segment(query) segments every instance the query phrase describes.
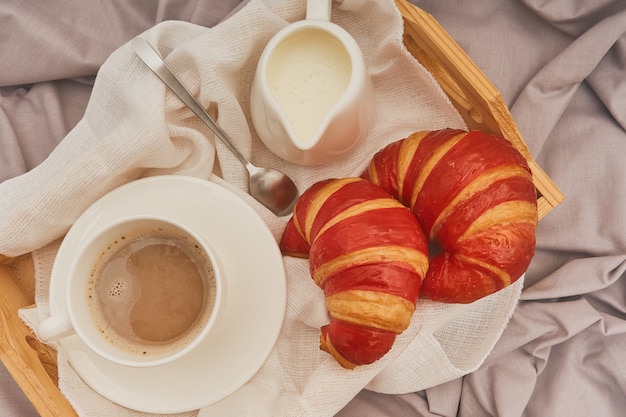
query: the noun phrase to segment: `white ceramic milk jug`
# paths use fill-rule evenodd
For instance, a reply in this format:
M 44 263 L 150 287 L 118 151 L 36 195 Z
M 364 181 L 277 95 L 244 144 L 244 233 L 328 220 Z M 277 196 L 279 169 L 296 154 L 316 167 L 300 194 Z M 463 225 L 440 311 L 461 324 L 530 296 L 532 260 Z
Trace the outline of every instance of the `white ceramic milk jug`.
M 355 146 L 368 129 L 373 107 L 373 91 L 362 53 L 354 38 L 344 29 L 330 21 L 332 0 L 307 0 L 306 19 L 288 25 L 272 37 L 263 52 L 258 63 L 251 93 L 251 113 L 254 126 L 260 138 L 271 151 L 285 160 L 302 165 L 319 165 L 328 163 L 343 155 Z

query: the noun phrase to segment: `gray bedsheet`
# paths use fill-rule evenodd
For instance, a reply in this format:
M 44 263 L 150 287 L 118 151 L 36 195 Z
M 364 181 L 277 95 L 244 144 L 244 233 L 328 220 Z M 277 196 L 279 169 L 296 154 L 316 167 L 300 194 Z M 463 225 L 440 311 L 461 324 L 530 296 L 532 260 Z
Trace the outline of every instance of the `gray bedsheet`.
M 417 393 L 390 396 L 363 391 L 338 415 L 363 417 L 372 416 L 623 416 L 626 409 L 626 282 L 622 279 L 626 266 L 626 122 L 626 3 L 622 0 L 573 1 L 569 0 L 484 0 L 479 2 L 424 0 L 414 3 L 433 14 L 500 90 L 536 160 L 566 195 L 566 201 L 539 223 L 537 253 L 527 274 L 523 295 L 510 323 L 489 358 L 479 370 L 463 378 Z M 19 175 L 39 164 L 83 115 L 98 67 L 116 47 L 161 20 L 176 19 L 212 26 L 240 5 L 234 0 L 136 2 L 114 1 L 89 4 L 77 1 L 50 3 L 10 0 L 0 6 L 0 124 L 0 181 Z M 35 415 L 23 397 L 16 396 L 10 377 L 0 370 L 0 417 Z

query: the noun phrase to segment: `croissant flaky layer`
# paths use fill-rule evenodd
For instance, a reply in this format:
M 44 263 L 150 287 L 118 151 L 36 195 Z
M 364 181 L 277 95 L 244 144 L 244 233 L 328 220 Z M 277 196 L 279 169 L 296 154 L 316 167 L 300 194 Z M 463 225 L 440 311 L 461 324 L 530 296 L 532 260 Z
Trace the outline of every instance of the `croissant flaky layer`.
M 438 243 L 442 252 L 432 259 L 420 295 L 437 301 L 459 303 L 469 303 L 501 289 L 516 281 L 526 270 L 534 253 L 537 218 L 536 192 L 529 167 L 524 157 L 505 139 L 481 132 L 444 129 L 446 130 L 417 132 L 404 139 L 389 145 L 377 153 L 363 176 L 387 191 L 413 211 L 430 241 Z
M 302 194 L 294 209 L 294 214 L 283 233 L 280 246 L 283 253 L 309 258 L 311 276 L 324 291 L 331 320 L 322 330 L 320 345 L 322 349 L 332 354 L 342 366 L 349 368 L 373 362 L 381 357 L 391 348 L 396 336 L 408 327 L 428 264 L 426 239 L 417 220 L 407 208 L 379 187 L 366 180 L 357 178 L 327 180 L 315 184 Z

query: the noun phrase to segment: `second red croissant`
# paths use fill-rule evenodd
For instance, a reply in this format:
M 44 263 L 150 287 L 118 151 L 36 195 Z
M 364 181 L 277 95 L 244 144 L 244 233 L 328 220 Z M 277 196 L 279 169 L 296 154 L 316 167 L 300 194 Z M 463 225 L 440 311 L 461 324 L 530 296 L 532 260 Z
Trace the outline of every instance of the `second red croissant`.
M 445 129 L 437 131 L 422 131 L 389 145 L 377 153 L 363 176 L 387 191 L 412 210 L 422 226 L 429 241 L 439 244 L 441 253 L 432 258 L 421 292 L 423 297 L 438 301 L 457 303 L 470 303 L 512 284 L 526 271 L 534 254 L 536 225 L 538 221 L 536 191 L 527 161 L 506 139 L 482 132 Z

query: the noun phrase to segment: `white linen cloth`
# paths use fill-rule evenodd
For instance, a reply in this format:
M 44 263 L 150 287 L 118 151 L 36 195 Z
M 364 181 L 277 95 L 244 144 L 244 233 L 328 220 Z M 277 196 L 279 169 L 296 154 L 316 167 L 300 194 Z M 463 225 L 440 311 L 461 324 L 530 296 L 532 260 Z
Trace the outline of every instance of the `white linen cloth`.
M 258 212 L 278 239 L 288 218 L 277 218 L 246 194 L 247 172 L 220 142 L 216 144 L 210 131 L 153 75 L 125 44 L 113 53 L 100 70 L 84 117 L 43 163 L 30 172 L 0 184 L 0 253 L 10 256 L 33 252 L 37 281 L 36 308 L 21 312 L 24 319 L 33 328 L 48 315 L 48 288 L 50 272 L 62 237 L 84 210 L 98 198 L 120 185 L 141 177 L 165 174 L 187 175 L 212 180 L 238 194 Z M 402 19 L 392 0 L 346 0 L 334 3 L 332 20 L 350 32 L 362 48 L 374 85 L 376 95 L 374 124 L 356 150 L 337 162 L 315 168 L 292 165 L 271 154 L 256 137 L 249 117 L 249 92 L 257 61 L 268 39 L 286 24 L 304 18 L 305 1 L 253 0 L 229 19 L 211 29 L 187 23 L 174 21 L 161 23 L 141 35 L 157 48 L 184 83 L 205 107 L 216 104 L 219 123 L 255 165 L 278 168 L 293 177 L 301 191 L 320 179 L 358 175 L 372 155 L 383 146 L 416 130 L 466 126 L 433 79 L 402 46 Z M 405 393 L 421 390 L 453 379 L 477 369 L 489 353 L 512 315 L 523 281 L 471 305 L 445 305 L 420 300 L 411 326 L 398 338 L 391 352 L 376 363 L 350 371 L 342 369 L 329 355 L 319 350 L 319 327 L 328 320 L 321 291 L 312 285 L 306 260 L 286 258 L 288 302 L 285 320 L 274 350 L 258 373 L 242 388 L 225 399 L 200 411 L 182 414 L 205 416 L 330 416 L 337 412 L 364 387 L 378 392 Z M 81 416 L 107 415 L 126 416 L 144 415 L 109 402 L 82 382 L 59 351 L 59 386 Z

